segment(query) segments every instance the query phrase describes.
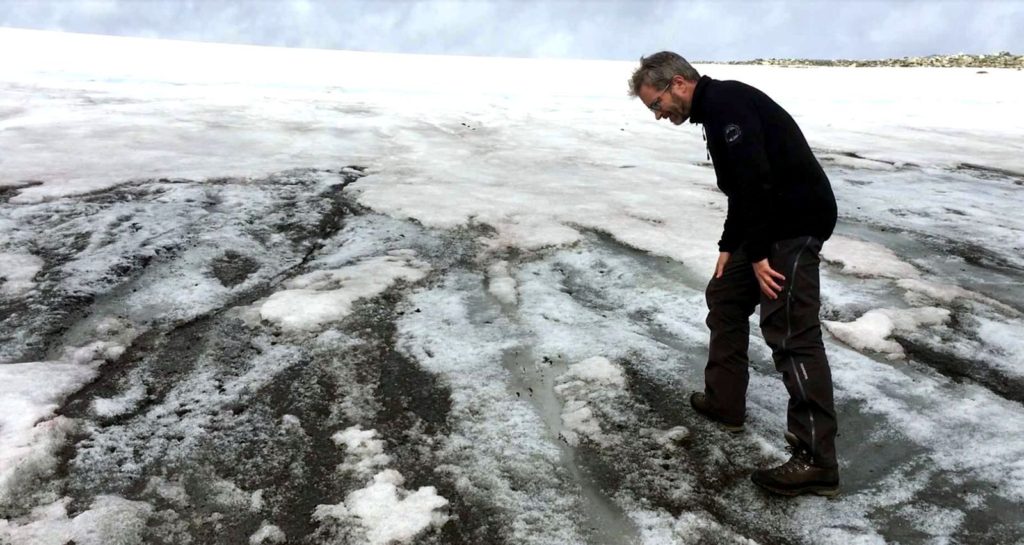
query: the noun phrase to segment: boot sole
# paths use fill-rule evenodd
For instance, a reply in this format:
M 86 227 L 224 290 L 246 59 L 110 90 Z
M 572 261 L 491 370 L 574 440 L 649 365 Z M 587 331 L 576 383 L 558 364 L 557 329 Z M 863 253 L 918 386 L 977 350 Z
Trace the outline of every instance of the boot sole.
M 737 426 L 733 425 L 725 424 L 717 421 L 713 421 L 717 424 L 725 431 L 735 434 L 743 433 L 745 431 L 745 427 L 742 425 Z
M 792 497 L 804 494 L 812 494 L 825 497 L 835 497 L 839 495 L 840 491 L 838 485 L 834 487 L 824 486 L 813 486 L 796 489 L 781 489 L 754 482 L 754 484 L 772 493 L 785 496 Z

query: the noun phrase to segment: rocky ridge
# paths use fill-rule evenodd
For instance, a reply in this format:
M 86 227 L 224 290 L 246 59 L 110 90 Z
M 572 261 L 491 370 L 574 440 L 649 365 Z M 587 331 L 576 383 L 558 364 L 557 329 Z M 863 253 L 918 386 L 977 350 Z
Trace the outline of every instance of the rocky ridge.
M 978 55 L 962 53 L 947 55 L 933 55 L 921 57 L 908 57 L 888 59 L 872 60 L 824 59 L 779 59 L 773 58 L 765 59 L 761 58 L 742 61 L 729 61 L 721 64 L 788 66 L 827 66 L 850 67 L 961 67 L 984 68 L 1007 68 L 1019 70 L 1024 67 L 1024 55 L 1017 55 L 1004 51 L 994 54 L 982 54 Z

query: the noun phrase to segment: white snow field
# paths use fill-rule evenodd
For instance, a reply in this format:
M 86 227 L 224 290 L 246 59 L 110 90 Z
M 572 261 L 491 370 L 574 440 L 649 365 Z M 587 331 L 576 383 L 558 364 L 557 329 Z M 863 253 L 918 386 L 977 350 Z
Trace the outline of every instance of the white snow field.
M 1024 231 L 1024 72 L 992 69 L 869 69 L 697 66 L 711 77 L 746 81 L 766 91 L 796 117 L 831 179 L 839 204 L 840 226 L 823 251 L 823 315 L 840 419 L 839 451 L 844 492 L 836 499 L 771 497 L 752 487 L 750 471 L 783 460 L 786 393 L 762 341 L 753 339 L 747 432 L 733 436 L 691 413 L 685 399 L 701 386 L 707 339 L 703 290 L 712 271 L 725 208 L 697 126 L 660 124 L 625 90 L 635 63 L 414 56 L 215 45 L 0 29 L 0 471 L 0 543 L 23 544 L 719 544 L 1024 544 Z

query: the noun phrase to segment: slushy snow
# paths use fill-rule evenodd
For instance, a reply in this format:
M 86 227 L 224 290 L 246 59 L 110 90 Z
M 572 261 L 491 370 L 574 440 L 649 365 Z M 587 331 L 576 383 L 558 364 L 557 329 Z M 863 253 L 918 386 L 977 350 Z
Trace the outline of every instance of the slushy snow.
M 262 465 L 237 476 L 210 475 L 195 492 L 186 477 L 255 437 L 264 449 L 289 440 L 287 453 L 313 448 L 306 431 L 322 425 L 344 459 L 326 471 L 355 484 L 321 503 L 314 526 L 340 528 L 364 543 L 412 542 L 449 523 L 446 507 L 483 505 L 478 521 L 518 544 L 591 544 L 598 528 L 644 544 L 769 541 L 845 545 L 850 543 L 1020 541 L 1024 493 L 1022 272 L 1022 140 L 1024 73 L 1012 70 L 697 66 L 710 76 L 754 83 L 793 113 L 828 174 L 841 207 L 837 234 L 822 247 L 823 312 L 840 421 L 840 460 L 848 489 L 834 502 L 808 498 L 780 504 L 755 492 L 745 475 L 752 468 L 784 458 L 786 395 L 753 319 L 747 435 L 728 439 L 685 407 L 685 394 L 701 387 L 707 344 L 705 295 L 726 206 L 696 127 L 659 124 L 623 90 L 635 62 L 454 58 L 199 44 L 0 29 L 0 50 L 26 53 L 0 56 L 0 231 L 0 332 L 4 337 L 0 382 L 0 475 L 1 539 L 17 543 L 127 543 L 166 537 L 160 516 L 197 516 L 197 502 L 250 521 L 242 540 L 277 541 L 287 506 L 272 483 L 245 484 Z M 412 374 L 417 391 L 390 391 L 403 402 L 433 396 L 446 426 L 432 435 L 418 427 L 387 439 L 367 426 L 380 401 L 374 374 L 385 363 Z M 395 461 L 411 451 L 428 456 L 435 486 L 407 489 Z M 215 275 L 217 263 L 253 271 L 232 284 Z M 65 401 L 96 377 L 104 386 L 79 404 Z M 72 460 L 57 460 L 69 438 L 83 436 Z M 338 387 L 332 399 L 322 393 L 307 371 Z M 365 325 L 348 317 L 363 311 L 390 322 Z M 937 371 L 946 362 L 967 376 L 954 380 Z M 329 219 L 345 225 L 318 241 Z M 341 200 L 348 207 L 341 218 L 325 216 Z M 609 478 L 598 484 L 586 477 L 595 466 Z M 68 461 L 69 477 L 52 473 L 57 461 Z M 302 408 L 308 403 L 325 408 L 327 419 Z M 136 359 L 119 362 L 128 346 Z

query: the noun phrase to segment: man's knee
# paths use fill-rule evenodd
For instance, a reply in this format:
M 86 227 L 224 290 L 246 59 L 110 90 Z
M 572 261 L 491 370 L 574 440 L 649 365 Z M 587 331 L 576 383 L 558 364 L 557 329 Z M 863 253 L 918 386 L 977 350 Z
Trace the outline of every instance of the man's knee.
M 753 309 L 748 310 L 741 307 L 722 305 L 709 306 L 709 311 L 706 318 L 705 323 L 712 332 L 731 330 L 743 330 L 749 334 L 749 317 L 753 313 Z

